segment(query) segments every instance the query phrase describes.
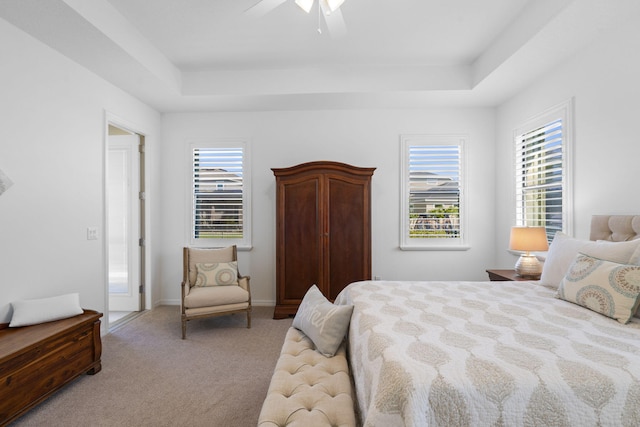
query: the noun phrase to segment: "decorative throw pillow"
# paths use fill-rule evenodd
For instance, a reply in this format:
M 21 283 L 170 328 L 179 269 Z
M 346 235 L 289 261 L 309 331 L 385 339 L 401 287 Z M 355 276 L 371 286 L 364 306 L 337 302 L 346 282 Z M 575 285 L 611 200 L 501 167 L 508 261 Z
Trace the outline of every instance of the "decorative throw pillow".
M 578 254 L 570 267 L 568 272 L 558 288 L 557 297 L 582 306 L 617 320 L 621 323 L 627 323 L 635 313 L 640 303 L 640 266 L 616 263 L 599 259 L 582 254 Z
M 636 249 L 640 248 L 640 240 L 621 242 L 599 241 L 592 241 L 577 239 L 571 237 L 561 232 L 557 232 L 550 246 L 546 256 L 540 281 L 540 284 L 556 288 L 560 285 L 559 284 L 566 274 L 571 264 L 578 253 L 583 253 L 593 257 L 618 263 L 627 264 L 631 263 L 630 260 Z
M 347 332 L 353 309 L 353 305 L 336 305 L 327 300 L 315 284 L 306 292 L 291 325 L 300 330 L 309 337 L 316 347 L 317 351 L 325 356 L 330 357 L 334 356 L 336 352 Z
M 84 313 L 80 305 L 78 292 L 54 297 L 38 299 L 21 300 L 12 302 L 13 312 L 9 327 L 16 327 L 32 325 L 71 317 Z
M 238 285 L 237 268 L 237 261 L 231 262 L 207 263 L 195 263 L 197 274 L 195 285 L 199 287 L 217 286 Z

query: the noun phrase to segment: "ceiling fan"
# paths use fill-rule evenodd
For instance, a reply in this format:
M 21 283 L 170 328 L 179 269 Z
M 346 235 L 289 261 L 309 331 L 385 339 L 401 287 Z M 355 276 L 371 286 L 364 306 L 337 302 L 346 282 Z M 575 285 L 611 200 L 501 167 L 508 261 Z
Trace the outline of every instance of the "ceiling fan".
M 318 0 L 318 33 L 322 34 L 321 23 L 321 16 L 324 16 L 325 23 L 328 30 L 332 37 L 339 37 L 346 34 L 346 26 L 339 7 L 344 3 L 345 0 Z M 287 0 L 261 0 L 245 12 L 255 16 L 262 16 L 270 12 L 277 7 L 287 2 Z M 314 0 L 294 0 L 295 4 L 307 13 L 310 13 L 316 1 Z

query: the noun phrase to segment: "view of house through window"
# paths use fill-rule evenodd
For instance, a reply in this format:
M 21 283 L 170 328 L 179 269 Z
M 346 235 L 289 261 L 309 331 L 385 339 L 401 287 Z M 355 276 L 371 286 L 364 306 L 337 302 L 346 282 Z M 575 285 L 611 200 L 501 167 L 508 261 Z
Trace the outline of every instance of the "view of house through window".
M 550 242 L 557 231 L 566 231 L 567 227 L 566 211 L 569 203 L 568 178 L 568 153 L 567 122 L 569 109 L 568 104 L 543 114 L 528 126 L 523 127 L 515 135 L 516 208 L 516 220 L 518 226 L 541 226 L 546 228 L 547 237 Z
M 461 138 L 452 136 L 415 136 L 403 138 L 403 221 L 402 238 L 404 246 L 422 246 L 457 244 L 461 243 L 462 233 L 461 211 L 462 189 L 462 158 L 463 144 Z
M 221 240 L 221 245 L 234 244 L 246 241 L 247 225 L 247 186 L 245 164 L 245 147 L 241 144 L 232 146 L 208 147 L 192 146 L 192 206 L 191 237 L 194 241 L 205 239 L 212 244 L 217 244 L 211 240 Z

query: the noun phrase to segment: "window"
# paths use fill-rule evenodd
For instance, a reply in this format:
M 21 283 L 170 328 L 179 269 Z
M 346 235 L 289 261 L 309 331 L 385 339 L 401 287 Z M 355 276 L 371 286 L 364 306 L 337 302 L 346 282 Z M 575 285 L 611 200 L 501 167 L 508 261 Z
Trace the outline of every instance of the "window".
M 251 247 L 250 216 L 250 172 L 247 149 L 245 142 L 223 142 L 214 144 L 192 144 L 190 148 L 191 177 L 190 184 L 191 203 L 190 236 L 192 244 L 206 246 L 227 246 L 235 244 L 239 247 Z
M 557 231 L 562 231 L 570 234 L 570 175 L 570 136 L 572 103 L 570 101 L 551 109 L 531 120 L 515 132 L 515 173 L 516 205 L 516 224 L 520 226 L 542 226 L 546 228 L 547 238 L 550 242 Z
M 411 250 L 448 249 L 468 249 L 464 247 L 463 164 L 464 137 L 449 135 L 440 136 L 432 135 L 419 135 L 417 136 L 402 136 L 401 141 L 402 150 L 401 181 L 402 202 L 401 207 L 401 249 Z

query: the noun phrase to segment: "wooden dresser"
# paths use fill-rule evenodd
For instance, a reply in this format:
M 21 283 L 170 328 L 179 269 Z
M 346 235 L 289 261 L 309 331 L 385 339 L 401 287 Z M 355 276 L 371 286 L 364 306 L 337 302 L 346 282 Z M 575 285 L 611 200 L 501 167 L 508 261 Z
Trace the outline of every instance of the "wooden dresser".
M 45 399 L 61 387 L 82 374 L 95 374 L 101 370 L 101 355 L 100 318 L 103 314 L 90 310 L 85 310 L 83 314 L 66 319 L 30 326 L 0 329 L 0 426 L 6 425 Z
M 301 164 L 288 168 L 272 169 L 276 179 L 276 305 L 273 318 L 284 318 L 295 314 L 301 301 L 309 287 L 315 284 L 328 299 L 333 300 L 342 289 L 351 282 L 371 279 L 371 179 L 375 168 L 362 168 L 336 162 L 320 161 Z

